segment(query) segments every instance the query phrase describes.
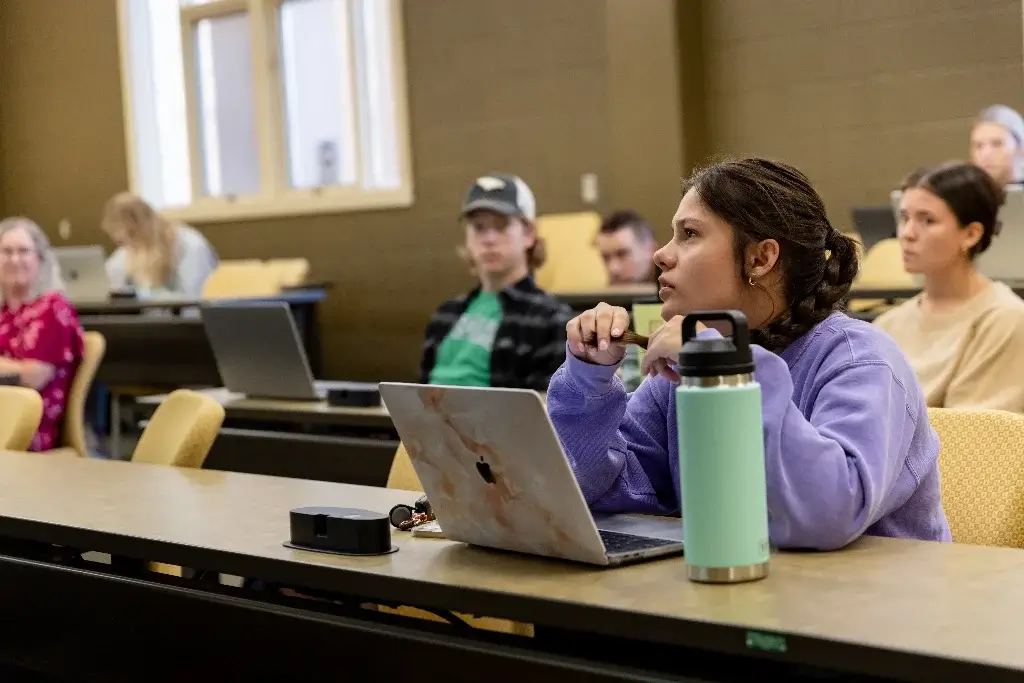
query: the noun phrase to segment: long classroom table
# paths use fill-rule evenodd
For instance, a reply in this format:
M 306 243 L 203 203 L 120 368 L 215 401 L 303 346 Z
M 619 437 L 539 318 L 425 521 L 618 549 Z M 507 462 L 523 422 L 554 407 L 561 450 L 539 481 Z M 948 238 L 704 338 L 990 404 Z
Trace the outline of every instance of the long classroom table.
M 0 613 L 9 627 L 0 641 L 0 663 L 43 671 L 64 680 L 139 680 L 208 680 L 284 676 L 289 680 L 372 680 L 521 681 L 528 679 L 570 681 L 715 681 L 784 680 L 1015 681 L 1024 678 L 1024 551 L 866 537 L 838 553 L 775 553 L 767 579 L 729 587 L 687 582 L 682 558 L 670 558 L 614 569 L 602 569 L 393 532 L 398 553 L 363 559 L 287 549 L 289 509 L 313 504 L 382 510 L 415 497 L 413 493 L 308 481 L 32 454 L 0 454 L 0 580 Z M 148 573 L 126 573 L 108 565 L 68 559 L 69 549 L 88 550 L 279 582 L 308 592 L 327 591 L 345 604 L 297 598 Z M 356 606 L 366 601 L 481 614 L 535 624 L 536 637 L 492 633 L 372 612 Z

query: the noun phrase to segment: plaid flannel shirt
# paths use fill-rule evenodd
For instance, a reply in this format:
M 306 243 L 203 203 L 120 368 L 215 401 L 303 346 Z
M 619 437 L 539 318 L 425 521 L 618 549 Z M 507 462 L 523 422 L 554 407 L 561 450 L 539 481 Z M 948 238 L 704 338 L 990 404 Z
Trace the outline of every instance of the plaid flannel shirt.
M 531 277 L 527 276 L 499 293 L 502 310 L 502 318 L 496 333 L 491 355 L 491 387 L 527 388 L 546 393 L 550 377 L 565 360 L 566 325 L 574 314 L 568 305 L 538 288 Z M 427 326 L 421 364 L 421 382 L 426 383 L 435 364 L 438 348 L 480 290 L 479 286 L 466 295 L 447 301 L 438 308 Z

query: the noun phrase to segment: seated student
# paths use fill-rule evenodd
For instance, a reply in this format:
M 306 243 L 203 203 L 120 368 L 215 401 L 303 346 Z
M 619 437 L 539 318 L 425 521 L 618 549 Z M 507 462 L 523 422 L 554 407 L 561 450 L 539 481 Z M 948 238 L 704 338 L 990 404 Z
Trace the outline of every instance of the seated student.
M 1024 119 L 1016 110 L 1004 105 L 994 105 L 987 108 L 978 115 L 971 130 L 971 161 L 985 170 L 1002 186 L 1019 185 L 1024 178 Z
M 655 255 L 661 274 L 662 317 L 669 323 L 652 336 L 643 364 L 648 379 L 629 397 L 613 374 L 625 351 L 612 341 L 630 322 L 626 310 L 602 304 L 568 323 L 568 359 L 551 379 L 547 406 L 589 506 L 595 511 L 680 514 L 680 493 L 674 365 L 681 348 L 681 319 L 690 311 L 737 308 L 746 314 L 752 329 L 756 379 L 761 384 L 770 536 L 775 547 L 823 549 L 841 548 L 863 534 L 950 541 L 950 534 L 940 498 L 937 436 L 928 422 L 924 397 L 912 369 L 894 342 L 877 328 L 839 312 L 858 269 L 857 245 L 830 224 L 822 201 L 801 171 L 786 165 L 758 158 L 714 164 L 691 177 L 673 221 L 673 238 Z M 582 342 L 596 331 L 597 349 Z M 716 330 L 704 330 L 702 336 L 718 335 Z
M 974 269 L 974 257 L 988 249 L 999 230 L 998 214 L 1005 192 L 984 170 L 971 164 L 955 163 L 913 173 L 902 186 L 898 232 L 906 271 L 924 275 L 923 293 L 880 316 L 874 323 L 892 336 L 908 357 L 924 389 L 928 406 L 990 408 L 1024 412 L 1024 383 L 1017 375 L 1024 362 L 1024 302 L 1005 284 L 992 281 Z
M 655 283 L 658 275 L 654 263 L 653 257 L 656 247 L 653 231 L 648 223 L 636 212 L 629 210 L 613 212 L 603 221 L 596 239 L 596 244 L 607 269 L 609 285 L 650 284 Z
M 63 287 L 49 242 L 42 230 L 33 221 L 18 217 L 0 221 L 0 374 L 17 374 L 22 385 L 36 389 L 43 399 L 43 412 L 39 429 L 30 446 L 31 451 L 48 450 L 56 446 L 58 433 L 73 377 L 84 351 L 83 333 L 74 308 L 62 293 Z
M 108 200 L 103 211 L 102 228 L 118 246 L 107 262 L 107 270 L 113 289 L 133 287 L 142 295 L 160 293 L 192 299 L 200 298 L 205 281 L 218 266 L 219 260 L 217 253 L 201 233 L 189 226 L 173 224 L 158 213 L 142 199 L 129 193 L 121 193 Z
M 565 325 L 572 315 L 571 309 L 564 303 L 538 289 L 530 273 L 544 262 L 544 245 L 537 235 L 534 223 L 536 216 L 534 195 L 519 177 L 496 174 L 479 178 L 469 190 L 461 212 L 465 225 L 465 247 L 460 250 L 479 280 L 479 285 L 467 294 L 443 303 L 433 316 L 427 328 L 421 363 L 421 382 L 434 384 L 528 388 L 545 393 L 551 375 L 564 359 Z
M 653 231 L 648 223 L 636 212 L 629 210 L 621 210 L 613 213 L 603 220 L 596 239 L 596 244 L 607 269 L 610 286 L 625 285 L 654 284 L 659 274 L 653 258 L 656 247 Z M 639 348 L 632 346 L 626 348 L 626 355 L 619 368 L 619 376 L 629 391 L 634 391 L 644 378 L 640 373 Z

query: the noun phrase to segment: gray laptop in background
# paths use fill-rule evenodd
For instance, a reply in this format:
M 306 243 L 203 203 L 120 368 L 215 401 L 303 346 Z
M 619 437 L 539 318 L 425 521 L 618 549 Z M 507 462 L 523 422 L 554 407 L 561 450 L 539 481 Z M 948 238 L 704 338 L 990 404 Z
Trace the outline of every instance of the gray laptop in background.
M 204 327 L 224 385 L 230 391 L 254 398 L 262 398 L 317 401 L 323 400 L 330 389 L 367 388 L 366 383 L 315 381 L 288 304 L 281 302 L 222 303 L 207 303 L 200 306 Z
M 66 295 L 72 302 L 95 301 L 108 301 L 110 294 L 110 283 L 106 270 L 104 250 L 100 245 L 90 245 L 86 246 L 74 246 L 56 247 L 52 250 L 63 280 Z

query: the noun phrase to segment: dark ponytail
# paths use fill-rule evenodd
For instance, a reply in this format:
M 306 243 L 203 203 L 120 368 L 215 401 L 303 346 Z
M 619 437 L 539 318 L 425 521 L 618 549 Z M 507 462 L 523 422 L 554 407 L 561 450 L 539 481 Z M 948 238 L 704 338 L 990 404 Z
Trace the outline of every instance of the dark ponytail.
M 697 171 L 684 188 L 695 190 L 706 208 L 729 224 L 734 229 L 736 258 L 742 282 L 747 283 L 746 256 L 748 245 L 767 239 L 775 239 L 780 245 L 779 263 L 783 272 L 786 297 L 785 308 L 774 313 L 772 322 L 752 335 L 755 342 L 776 353 L 784 349 L 834 312 L 845 309 L 846 301 L 859 267 L 857 242 L 837 231 L 829 222 L 823 202 L 803 173 L 787 164 L 754 158 L 720 163 Z

